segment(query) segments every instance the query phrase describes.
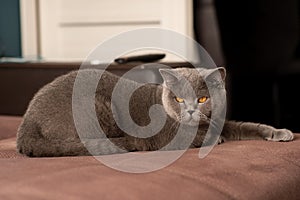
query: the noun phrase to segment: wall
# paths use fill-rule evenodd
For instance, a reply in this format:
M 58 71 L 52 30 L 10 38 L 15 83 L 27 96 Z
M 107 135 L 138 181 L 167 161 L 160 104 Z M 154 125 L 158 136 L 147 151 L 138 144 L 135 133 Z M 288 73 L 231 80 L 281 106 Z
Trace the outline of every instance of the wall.
M 16 57 L 20 57 L 21 55 L 21 50 L 20 23 L 19 4 L 19 0 L 1 0 L 0 5 L 0 57 L 5 57 L 3 56 L 9 57 L 13 56 Z

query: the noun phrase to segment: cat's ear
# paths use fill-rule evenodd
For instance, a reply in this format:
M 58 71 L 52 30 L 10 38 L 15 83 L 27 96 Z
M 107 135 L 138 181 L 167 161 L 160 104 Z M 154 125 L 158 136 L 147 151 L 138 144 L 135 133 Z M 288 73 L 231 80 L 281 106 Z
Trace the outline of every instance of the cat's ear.
M 219 68 L 211 69 L 206 70 L 206 74 L 204 74 L 204 79 L 207 80 L 212 79 L 216 80 L 217 79 L 222 79 L 220 80 L 225 81 L 226 75 L 226 69 L 223 67 L 217 67 Z
M 226 73 L 226 69 L 223 67 L 217 67 L 219 68 L 212 69 L 208 69 L 204 75 L 205 82 L 209 85 L 213 87 L 220 88 L 224 88 Z
M 173 69 L 159 69 L 159 71 L 164 81 L 167 85 L 170 84 L 172 84 L 179 81 L 179 76 L 177 72 Z

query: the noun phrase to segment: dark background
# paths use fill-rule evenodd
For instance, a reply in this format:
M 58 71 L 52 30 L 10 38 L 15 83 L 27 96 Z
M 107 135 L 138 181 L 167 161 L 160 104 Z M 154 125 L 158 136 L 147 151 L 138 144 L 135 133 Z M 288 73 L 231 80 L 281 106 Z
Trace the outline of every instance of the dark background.
M 205 43 L 203 40 L 204 29 L 198 27 L 203 27 L 203 23 L 200 18 L 208 14 L 207 7 L 212 6 L 215 12 L 219 34 L 221 50 L 224 58 L 223 62 L 216 64 L 226 66 L 229 75 L 228 83 L 229 91 L 228 96 L 230 104 L 229 118 L 237 120 L 258 122 L 270 124 L 276 127 L 287 128 L 300 132 L 300 107 L 299 103 L 300 79 L 300 71 L 299 20 L 299 4 L 298 0 L 288 0 L 284 1 L 274 0 L 253 0 L 249 1 L 231 0 L 217 0 L 213 1 L 205 0 L 194 0 L 194 15 L 195 31 L 196 37 L 200 44 Z M 207 50 L 215 48 L 208 46 L 215 43 L 211 42 L 204 46 Z M 213 58 L 218 57 L 217 52 L 211 51 L 210 53 Z M 210 23 L 205 26 L 209 27 Z

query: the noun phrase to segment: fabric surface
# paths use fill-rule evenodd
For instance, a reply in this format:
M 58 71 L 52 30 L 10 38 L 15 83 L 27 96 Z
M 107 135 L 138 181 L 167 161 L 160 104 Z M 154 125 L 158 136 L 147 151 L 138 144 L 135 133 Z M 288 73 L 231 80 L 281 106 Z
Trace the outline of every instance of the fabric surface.
M 17 131 L 18 127 L 21 122 L 22 118 L 21 117 L 7 116 L 0 116 L 0 140 L 7 138 L 8 138 L 16 136 Z
M 200 160 L 198 156 L 199 149 L 190 149 L 179 159 L 169 166 L 155 172 L 143 174 L 133 174 L 116 171 L 107 167 L 91 156 L 77 157 L 37 158 L 28 158 L 17 153 L 15 149 L 16 131 L 21 118 L 5 117 L 0 117 L 0 173 L 0 199 L 22 200 L 49 199 L 70 199 L 74 200 L 85 199 L 172 199 L 239 199 L 286 199 L 293 200 L 300 199 L 300 136 L 296 134 L 296 138 L 293 142 L 281 143 L 262 141 L 239 141 L 229 142 L 216 146 L 208 156 Z

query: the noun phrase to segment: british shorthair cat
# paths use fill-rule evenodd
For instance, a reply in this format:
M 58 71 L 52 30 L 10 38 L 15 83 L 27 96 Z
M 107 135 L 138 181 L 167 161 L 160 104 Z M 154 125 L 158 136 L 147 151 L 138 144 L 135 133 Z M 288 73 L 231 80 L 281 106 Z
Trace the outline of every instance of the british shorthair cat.
M 226 74 L 225 68 L 207 69 L 177 68 L 179 69 L 159 69 L 164 81 L 162 85 L 146 84 L 136 90 L 129 99 L 129 112 L 132 119 L 139 127 L 146 127 L 151 121 L 149 114 L 151 106 L 155 104 L 162 105 L 166 118 L 162 129 L 150 137 L 138 137 L 131 135 L 120 128 L 117 122 L 124 114 L 117 102 L 122 100 L 112 98 L 114 88 L 121 78 L 104 70 L 94 95 L 95 103 L 94 107 L 97 116 L 97 120 L 87 117 L 83 119 L 91 123 L 98 123 L 107 137 L 101 138 L 87 132 L 86 139 L 79 137 L 74 121 L 72 109 L 72 99 L 74 82 L 79 72 L 75 71 L 59 77 L 39 90 L 30 103 L 18 130 L 17 141 L 17 148 L 19 152 L 28 156 L 38 157 L 45 156 L 65 156 L 96 155 L 119 153 L 130 151 L 153 151 L 161 149 L 172 141 L 181 125 L 188 137 L 190 131 L 197 130 L 196 134 L 189 147 L 199 147 L 210 139 L 206 136 L 210 123 L 218 129 L 218 118 L 212 118 L 214 105 L 222 105 L 227 102 L 222 95 L 218 98 L 212 99 L 212 90 L 218 97 L 218 93 L 225 94 L 224 82 Z M 277 129 L 267 125 L 248 122 L 225 121 L 221 134 L 217 139 L 219 143 L 231 140 L 258 139 L 272 141 L 289 141 L 293 139 L 293 133 L 286 129 Z M 87 77 L 95 77 L 101 70 L 87 69 L 79 71 Z M 139 84 L 131 80 L 122 79 L 122 85 L 125 89 Z M 183 148 L 179 143 L 169 150 Z

